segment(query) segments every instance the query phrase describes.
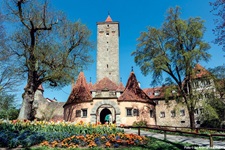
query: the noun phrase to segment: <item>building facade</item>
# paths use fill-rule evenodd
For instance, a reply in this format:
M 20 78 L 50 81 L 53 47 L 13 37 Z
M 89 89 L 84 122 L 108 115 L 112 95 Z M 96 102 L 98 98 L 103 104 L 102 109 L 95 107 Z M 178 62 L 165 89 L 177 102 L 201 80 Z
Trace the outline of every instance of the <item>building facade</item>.
M 165 98 L 164 92 L 167 87 L 164 86 L 160 87 L 141 89 L 137 80 L 134 72 L 132 71 L 129 76 L 125 88 L 119 80 L 119 22 L 112 21 L 111 17 L 108 15 L 107 19 L 103 22 L 97 22 L 97 81 L 95 84 L 87 83 L 84 73 L 81 71 L 76 82 L 72 87 L 70 95 L 65 103 L 57 103 L 57 107 L 55 102 L 49 103 L 43 102 L 43 87 L 37 96 L 40 97 L 42 102 L 37 112 L 37 118 L 43 118 L 44 108 L 49 111 L 52 110 L 52 118 L 56 120 L 62 120 L 74 122 L 79 122 L 81 121 L 89 123 L 106 123 L 106 117 L 110 116 L 109 122 L 118 124 L 131 125 L 135 122 L 144 121 L 149 125 L 178 126 L 189 127 L 190 125 L 188 110 L 184 103 L 180 102 L 174 97 L 170 97 L 170 99 Z M 209 98 L 209 93 L 216 90 L 212 79 L 206 77 L 210 73 L 198 64 L 194 68 L 196 75 L 193 79 L 193 84 L 194 90 L 198 96 L 199 101 L 196 105 L 195 117 L 196 125 L 200 125 L 200 116 L 202 112 L 202 103 L 204 99 Z M 172 89 L 171 94 L 175 93 Z
M 103 22 L 98 22 L 97 25 L 97 82 L 93 85 L 87 83 L 83 72 L 81 72 L 77 80 L 67 101 L 64 106 L 64 121 L 73 121 L 77 122 L 81 121 L 93 123 L 100 123 L 104 124 L 106 121 L 106 116 L 110 116 L 110 122 L 118 125 L 122 124 L 131 125 L 134 123 L 132 122 L 144 121 L 151 125 L 155 125 L 155 120 L 154 115 L 150 115 L 150 112 L 155 112 L 155 104 L 146 94 L 139 86 L 134 72 L 131 72 L 130 76 L 125 87 L 119 81 L 119 23 L 112 21 L 111 17 L 108 15 L 107 19 Z

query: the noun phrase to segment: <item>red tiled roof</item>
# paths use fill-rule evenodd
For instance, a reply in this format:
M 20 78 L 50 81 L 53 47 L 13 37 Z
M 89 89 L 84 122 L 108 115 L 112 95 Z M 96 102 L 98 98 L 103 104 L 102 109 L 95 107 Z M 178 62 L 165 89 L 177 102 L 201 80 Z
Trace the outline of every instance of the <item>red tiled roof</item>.
M 106 22 L 112 22 L 112 20 L 109 14 L 105 21 Z
M 91 81 L 88 85 L 90 91 L 92 91 L 93 87 L 93 85 Z
M 123 93 L 118 99 L 118 101 L 137 101 L 150 103 L 154 104 L 154 103 L 141 88 L 140 88 L 135 75 L 134 72 L 131 72 L 130 76 L 128 80 L 127 84 Z
M 95 91 L 102 90 L 116 91 L 118 87 L 115 83 L 110 80 L 110 79 L 106 77 L 104 78 L 92 86 L 94 87 L 91 89 Z
M 71 93 L 67 101 L 64 106 L 69 104 L 74 103 L 84 102 L 91 101 L 92 99 L 92 97 L 90 93 L 89 87 L 87 83 L 83 72 L 82 71 L 79 75 L 75 85 L 74 85 Z
M 39 85 L 38 90 L 40 90 L 44 91 L 44 89 L 42 85 L 43 84 Z
M 199 64 L 195 64 L 197 65 L 194 67 L 194 75 L 195 73 L 194 78 L 199 78 L 210 75 L 210 73 L 203 67 Z
M 120 91 L 123 92 L 125 88 L 122 82 L 121 81 L 116 91 Z
M 151 99 L 162 98 L 164 98 L 163 89 L 163 87 L 153 87 L 155 88 L 151 88 L 143 89 L 143 90 Z M 158 95 L 154 93 L 159 92 L 159 95 Z

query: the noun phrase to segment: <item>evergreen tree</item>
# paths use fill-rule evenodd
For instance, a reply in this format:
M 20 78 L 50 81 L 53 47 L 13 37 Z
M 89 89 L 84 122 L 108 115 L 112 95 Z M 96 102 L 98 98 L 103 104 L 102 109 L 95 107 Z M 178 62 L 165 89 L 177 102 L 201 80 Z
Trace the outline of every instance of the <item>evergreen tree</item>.
M 19 113 L 19 109 L 16 108 L 16 106 L 15 95 L 7 94 L 7 93 L 3 91 L 1 92 L 0 93 L 0 119 L 3 119 L 12 120 L 17 118 Z

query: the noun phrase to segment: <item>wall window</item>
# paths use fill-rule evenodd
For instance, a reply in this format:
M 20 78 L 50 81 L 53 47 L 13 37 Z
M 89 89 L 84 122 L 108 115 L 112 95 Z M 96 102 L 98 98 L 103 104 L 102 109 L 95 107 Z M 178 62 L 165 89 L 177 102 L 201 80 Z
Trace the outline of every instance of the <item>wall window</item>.
M 172 110 L 171 113 L 171 117 L 176 117 L 176 113 L 175 110 Z
M 133 109 L 133 116 L 139 116 L 139 110 L 137 109 Z
M 181 121 L 182 124 L 186 122 L 185 121 Z
M 109 32 L 106 32 L 107 37 L 109 34 Z
M 81 117 L 81 110 L 76 110 L 76 117 Z
M 87 109 L 82 109 L 82 117 L 87 117 Z
M 154 118 L 154 110 L 150 110 L 150 118 Z
M 199 88 L 199 82 L 198 81 L 194 81 L 193 85 L 194 87 L 195 88 Z
M 196 108 L 194 113 L 197 115 L 199 114 L 198 108 L 197 110 Z
M 132 116 L 132 108 L 126 108 L 127 117 L 128 116 Z
M 165 112 L 163 110 L 161 113 L 160 111 L 160 116 L 161 118 L 165 118 Z
M 154 101 L 156 104 L 157 106 L 158 104 L 158 100 L 154 100 Z
M 126 108 L 126 112 L 127 116 L 139 116 L 139 110 L 137 109 L 130 108 Z
M 180 116 L 185 116 L 185 110 L 183 109 L 181 110 L 180 111 Z

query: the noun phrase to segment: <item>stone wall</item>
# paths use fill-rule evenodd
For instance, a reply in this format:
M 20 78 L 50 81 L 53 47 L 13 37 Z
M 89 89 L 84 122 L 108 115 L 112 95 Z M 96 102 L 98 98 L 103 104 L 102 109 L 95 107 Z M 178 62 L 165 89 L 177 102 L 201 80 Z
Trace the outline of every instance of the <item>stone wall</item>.
M 121 119 L 121 124 L 128 125 L 134 125 L 132 124 L 136 121 L 137 122 L 142 121 L 146 121 L 148 125 L 156 125 L 155 122 L 155 118 L 154 114 L 151 118 L 150 114 L 150 110 L 153 110 L 151 111 L 155 112 L 155 107 L 153 105 L 145 103 L 137 102 L 119 102 L 119 106 L 121 113 L 120 117 Z M 133 111 L 131 115 L 127 116 L 127 108 L 132 110 L 137 109 L 139 110 L 139 115 L 137 116 L 136 117 L 133 113 Z
M 168 101 L 164 100 L 160 100 L 156 103 L 158 103 L 156 106 L 156 123 L 157 125 L 166 126 L 171 126 L 186 127 L 190 126 L 189 117 L 188 111 L 186 105 L 181 103 L 178 103 L 174 100 L 170 100 Z
M 51 121 L 49 120 L 58 121 L 62 121 L 63 119 L 63 110 L 64 112 L 63 105 L 66 103 L 62 102 L 48 102 L 43 96 L 43 92 L 39 90 L 35 93 L 34 105 L 33 105 L 35 109 L 36 113 L 35 114 L 35 118 L 38 120 L 44 120 Z

